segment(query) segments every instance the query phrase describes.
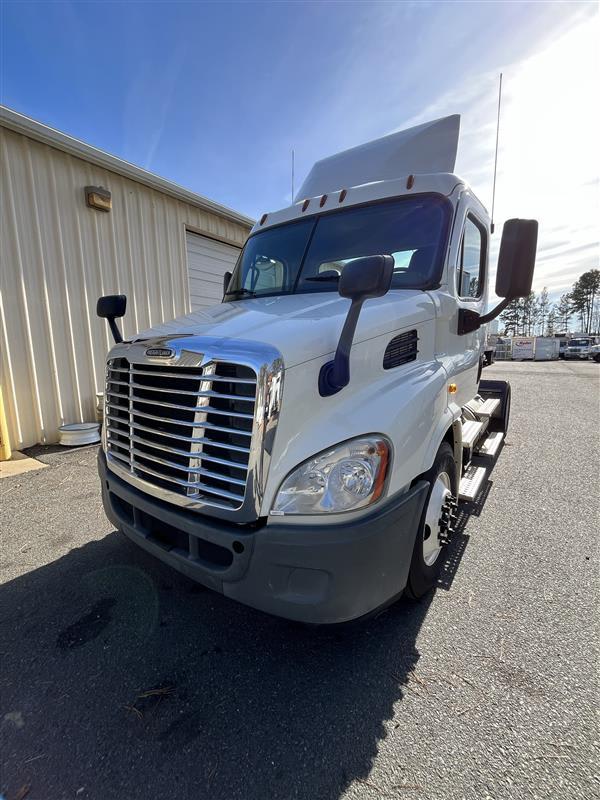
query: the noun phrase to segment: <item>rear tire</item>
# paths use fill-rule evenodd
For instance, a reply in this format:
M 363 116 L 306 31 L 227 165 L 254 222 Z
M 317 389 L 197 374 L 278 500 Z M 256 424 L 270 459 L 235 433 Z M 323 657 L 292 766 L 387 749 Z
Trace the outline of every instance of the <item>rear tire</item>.
M 439 540 L 439 519 L 443 502 L 448 495 L 457 496 L 457 480 L 453 449 L 447 442 L 442 442 L 433 465 L 429 471 L 418 479 L 427 480 L 430 485 L 415 540 L 407 584 L 405 588 L 405 595 L 415 600 L 421 598 L 436 585 L 443 560 L 442 555 L 443 547 Z

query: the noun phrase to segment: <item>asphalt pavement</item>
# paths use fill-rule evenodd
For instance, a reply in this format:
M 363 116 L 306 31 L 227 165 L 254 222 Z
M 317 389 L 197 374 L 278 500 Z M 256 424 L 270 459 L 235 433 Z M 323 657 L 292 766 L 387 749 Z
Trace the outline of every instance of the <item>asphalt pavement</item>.
M 598 697 L 598 501 L 600 368 L 592 363 L 522 363 L 494 364 L 484 377 L 510 379 L 513 389 L 512 421 L 507 441 L 478 502 L 465 509 L 436 592 L 418 604 L 403 600 L 374 620 L 350 630 L 310 630 L 255 612 L 198 586 L 160 564 L 113 531 L 102 512 L 93 448 L 66 452 L 51 448 L 35 451 L 52 468 L 0 480 L 3 540 L 0 597 L 1 794 L 8 800 L 116 799 L 139 800 L 319 800 L 397 798 L 446 800 L 496 798 L 597 798 L 598 730 L 595 714 Z

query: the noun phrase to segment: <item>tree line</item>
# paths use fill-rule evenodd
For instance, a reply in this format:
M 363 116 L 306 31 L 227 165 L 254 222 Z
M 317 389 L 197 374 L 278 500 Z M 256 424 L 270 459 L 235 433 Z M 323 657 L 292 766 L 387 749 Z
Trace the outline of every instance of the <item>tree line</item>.
M 592 269 L 582 274 L 573 285 L 570 291 L 562 295 L 557 303 L 551 303 L 546 286 L 539 294 L 532 292 L 528 297 L 512 301 L 499 318 L 504 325 L 504 335 L 523 336 L 543 335 L 548 336 L 567 332 L 574 323 L 579 331 L 591 334 L 600 333 L 600 269 Z

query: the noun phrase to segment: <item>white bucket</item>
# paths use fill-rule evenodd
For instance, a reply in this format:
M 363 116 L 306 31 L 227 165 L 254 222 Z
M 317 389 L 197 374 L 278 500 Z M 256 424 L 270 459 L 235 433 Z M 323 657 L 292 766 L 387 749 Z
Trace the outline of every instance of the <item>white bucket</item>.
M 59 427 L 60 438 L 59 444 L 65 446 L 79 446 L 100 442 L 99 423 L 82 422 L 84 423 L 75 423 L 63 425 Z

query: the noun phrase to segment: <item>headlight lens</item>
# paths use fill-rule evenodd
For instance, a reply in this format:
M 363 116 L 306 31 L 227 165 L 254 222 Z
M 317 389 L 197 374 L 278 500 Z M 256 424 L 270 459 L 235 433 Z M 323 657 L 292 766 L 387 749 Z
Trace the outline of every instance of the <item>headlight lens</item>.
M 382 495 L 389 459 L 389 445 L 384 439 L 376 437 L 361 437 L 341 444 L 317 455 L 299 466 L 289 474 L 279 489 L 271 512 L 277 515 L 298 514 L 333 513 L 359 509 L 376 501 Z

